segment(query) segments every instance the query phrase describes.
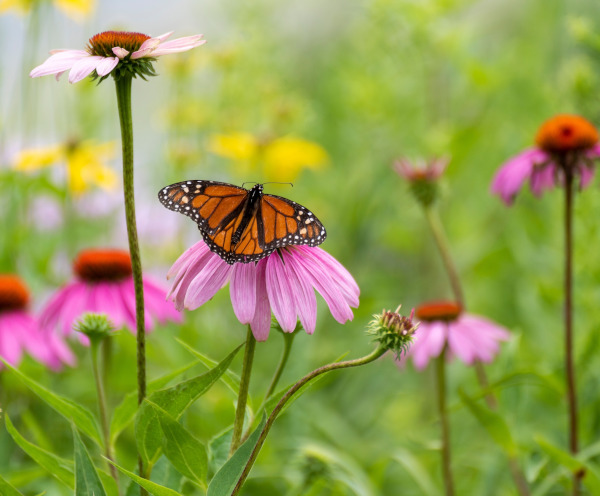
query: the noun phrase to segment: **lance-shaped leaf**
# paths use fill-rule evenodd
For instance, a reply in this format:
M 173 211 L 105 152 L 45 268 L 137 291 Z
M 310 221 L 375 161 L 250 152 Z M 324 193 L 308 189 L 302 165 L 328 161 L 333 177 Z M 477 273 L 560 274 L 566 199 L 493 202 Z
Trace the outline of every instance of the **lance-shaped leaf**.
M 215 367 L 202 375 L 180 383 L 172 387 L 156 391 L 149 396 L 148 400 L 157 405 L 177 420 L 193 402 L 209 390 L 228 368 L 231 362 L 242 346 L 240 345 Z M 135 432 L 138 451 L 145 463 L 150 464 L 158 458 L 162 441 L 162 430 L 157 415 L 152 407 L 148 404 L 143 404 L 136 415 Z
M 204 487 L 206 486 L 206 482 L 208 459 L 205 446 L 199 441 L 186 429 L 176 420 L 164 410 L 157 405 L 148 400 L 146 401 L 155 411 L 159 419 L 160 425 L 164 435 L 163 444 L 163 450 L 165 455 L 172 464 L 180 473 Z
M 99 496 L 106 496 L 106 493 L 87 450 L 74 426 L 73 429 L 74 449 L 75 471 L 75 496 L 86 496 L 90 495 Z
M 24 495 L 20 492 L 10 484 L 3 478 L 0 475 L 0 494 L 4 496 L 22 496 Z
M 137 484 L 147 490 L 151 495 L 156 496 L 184 496 L 176 491 L 166 487 L 160 485 L 149 480 L 143 478 L 134 473 L 127 470 L 121 467 L 115 463 L 107 459 L 108 462 L 115 466 L 118 470 L 124 474 L 132 480 Z
M 93 440 L 101 447 L 103 446 L 101 435 L 97 420 L 91 412 L 85 408 L 70 400 L 54 393 L 13 367 L 1 358 L 3 363 L 18 376 L 27 386 L 32 391 L 57 412 L 74 424 L 79 429 Z

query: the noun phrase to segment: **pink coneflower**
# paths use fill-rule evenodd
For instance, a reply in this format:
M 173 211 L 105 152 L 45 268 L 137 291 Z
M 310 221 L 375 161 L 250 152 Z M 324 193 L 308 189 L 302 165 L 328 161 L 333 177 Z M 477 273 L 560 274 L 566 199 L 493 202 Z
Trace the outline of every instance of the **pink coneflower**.
M 545 190 L 564 185 L 565 173 L 567 167 L 571 175 L 579 180 L 580 189 L 587 186 L 594 177 L 593 161 L 600 158 L 599 133 L 590 122 L 578 115 L 556 115 L 544 123 L 538 131 L 535 139 L 536 147 L 527 149 L 504 164 L 494 177 L 491 188 L 492 193 L 499 195 L 507 205 L 511 205 L 515 197 L 525 182 L 529 179 L 531 191 L 539 197 Z
M 125 251 L 114 249 L 94 249 L 80 252 L 74 263 L 75 280 L 56 292 L 42 311 L 40 321 L 44 328 L 58 330 L 59 334 L 67 336 L 74 332 L 73 327 L 79 317 L 86 312 L 105 314 L 116 328 L 126 327 L 133 331 L 136 327 L 135 314 L 135 296 L 130 255 Z M 148 278 L 144 276 L 145 325 L 147 332 L 152 329 L 153 319 L 161 323 L 171 320 L 180 322 L 181 316 L 171 302 L 165 301 L 166 291 Z M 87 343 L 87 337 L 80 335 L 82 342 Z
M 451 357 L 455 356 L 468 365 L 472 365 L 475 361 L 490 362 L 499 351 L 499 341 L 506 341 L 509 337 L 508 331 L 504 328 L 483 317 L 464 313 L 459 305 L 453 302 L 439 301 L 424 304 L 416 308 L 416 318 L 420 323 L 415 335 L 413 343 L 405 357 L 411 357 L 416 368 L 420 370 L 424 369 L 432 358 L 438 357 L 446 346 Z
M 0 356 L 13 366 L 19 365 L 25 351 L 42 363 L 53 369 L 60 369 L 63 363 L 74 365 L 75 358 L 67 346 L 60 337 L 41 332 L 37 322 L 34 317 L 28 313 L 27 308 L 29 301 L 29 292 L 21 279 L 13 275 L 0 275 Z
M 168 278 L 175 277 L 168 297 L 174 300 L 177 308 L 195 309 L 208 301 L 229 281 L 231 299 L 235 315 L 241 323 L 250 325 L 255 338 L 259 341 L 265 341 L 269 334 L 272 311 L 284 332 L 294 332 L 298 318 L 307 333 L 311 334 L 315 331 L 317 311 L 315 289 L 324 297 L 334 318 L 341 324 L 354 317 L 350 307 L 357 307 L 359 302 L 359 288 L 350 274 L 341 264 L 325 251 L 317 247 L 291 246 L 279 250 L 256 263 L 238 263 L 231 265 L 209 250 L 204 241 L 200 241 L 182 254 L 169 271 Z
M 401 157 L 394 162 L 394 170 L 402 177 L 408 181 L 435 181 L 441 177 L 445 170 L 449 161 L 445 158 L 436 158 L 428 161 L 421 159 L 422 160 L 411 161 Z
M 85 50 L 51 50 L 51 55 L 45 62 L 31 71 L 30 77 L 39 77 L 56 73 L 56 80 L 69 69 L 69 83 L 76 83 L 91 75 L 104 78 L 111 74 L 117 79 L 124 75 L 145 77 L 155 75 L 151 63 L 159 56 L 186 51 L 201 45 L 207 41 L 201 39 L 204 35 L 197 35 L 185 37 L 169 41 L 164 41 L 171 36 L 171 32 L 152 38 L 147 35 L 135 32 L 113 31 L 108 31 L 97 34 L 89 39 L 88 45 Z

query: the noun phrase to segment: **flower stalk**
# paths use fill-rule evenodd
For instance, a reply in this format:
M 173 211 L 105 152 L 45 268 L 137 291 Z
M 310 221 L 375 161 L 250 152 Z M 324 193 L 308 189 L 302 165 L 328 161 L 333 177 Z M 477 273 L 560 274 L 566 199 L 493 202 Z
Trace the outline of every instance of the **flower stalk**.
M 445 494 L 447 496 L 454 496 L 454 486 L 451 468 L 450 430 L 446 401 L 446 384 L 445 361 L 446 350 L 445 348 L 436 360 L 436 376 L 437 396 L 438 410 L 440 418 L 442 441 L 441 449 L 442 459 L 442 466 Z
M 230 457 L 237 449 L 241 443 L 249 386 L 256 343 L 256 340 L 252 332 L 250 325 L 248 325 L 247 336 L 245 348 L 240 385 L 234 423 L 230 453 Z
M 130 253 L 135 294 L 136 310 L 136 346 L 137 368 L 138 406 L 142 403 L 146 395 L 146 367 L 145 344 L 145 323 L 144 300 L 141 260 L 137 232 L 135 208 L 133 150 L 133 126 L 132 121 L 131 98 L 132 76 L 124 76 L 115 81 L 122 141 L 124 198 L 126 222 L 129 248 Z M 138 457 L 139 475 L 144 476 L 145 472 L 142 458 Z M 141 488 L 139 492 L 142 496 L 147 492 Z
M 252 452 L 250 457 L 243 470 L 231 495 L 235 496 L 239 494 L 248 475 L 260 451 L 275 420 L 286 404 L 294 395 L 299 390 L 314 379 L 323 374 L 334 370 L 355 367 L 367 364 L 381 357 L 388 349 L 387 345 L 381 344 L 371 353 L 361 358 L 341 362 L 337 362 L 322 366 L 306 375 L 290 388 L 281 399 L 270 414 L 259 436 L 257 443 Z

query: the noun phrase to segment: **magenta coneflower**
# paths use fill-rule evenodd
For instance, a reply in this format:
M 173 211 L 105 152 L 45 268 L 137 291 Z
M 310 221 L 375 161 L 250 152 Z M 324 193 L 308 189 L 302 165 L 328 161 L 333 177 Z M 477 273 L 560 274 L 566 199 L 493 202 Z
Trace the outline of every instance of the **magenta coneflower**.
M 563 114 L 554 117 L 543 124 L 538 131 L 535 140 L 537 147 L 527 149 L 504 164 L 494 177 L 491 188 L 492 193 L 499 195 L 507 205 L 511 205 L 515 197 L 525 182 L 529 179 L 531 191 L 539 197 L 545 190 L 564 185 L 565 177 L 565 168 L 569 168 L 569 175 L 579 179 L 580 188 L 587 186 L 594 177 L 593 161 L 600 158 L 599 133 L 590 122 L 580 116 Z
M 43 328 L 58 330 L 59 334 L 67 336 L 74 332 L 73 327 L 79 317 L 86 312 L 106 314 L 116 328 L 127 327 L 133 332 L 136 328 L 135 309 L 135 296 L 130 255 L 125 251 L 114 249 L 91 249 L 80 252 L 74 263 L 75 280 L 59 290 L 50 300 L 42 311 L 40 321 Z M 145 318 L 146 331 L 152 330 L 153 318 L 161 324 L 169 320 L 181 321 L 181 314 L 176 310 L 171 302 L 166 301 L 166 291 L 148 278 L 144 276 Z M 88 343 L 87 337 L 80 335 L 81 342 Z
M 171 36 L 172 32 L 153 38 L 147 35 L 134 32 L 108 31 L 97 34 L 89 39 L 88 45 L 85 50 L 51 50 L 51 55 L 45 62 L 31 71 L 30 77 L 39 77 L 56 73 L 56 80 L 69 69 L 69 83 L 79 82 L 91 74 L 103 78 L 112 73 L 118 79 L 122 74 L 132 76 L 140 75 L 141 77 L 155 75 L 151 63 L 159 56 L 186 51 L 201 45 L 207 41 L 201 39 L 204 35 L 197 35 L 166 41 Z
M 430 360 L 439 356 L 446 346 L 450 357 L 456 356 L 467 365 L 472 365 L 476 361 L 491 362 L 499 350 L 499 342 L 509 340 L 509 332 L 504 328 L 483 317 L 469 314 L 463 313 L 461 306 L 453 302 L 439 301 L 424 304 L 416 308 L 416 318 L 420 323 L 415 335 L 413 343 L 406 356 L 411 358 L 416 368 L 420 370 L 424 369 Z
M 35 318 L 26 311 L 29 301 L 29 292 L 21 279 L 13 275 L 0 275 L 0 356 L 13 366 L 20 364 L 24 350 L 40 362 L 53 369 L 59 369 L 64 362 L 72 366 L 75 362 L 75 358 L 60 336 L 52 335 L 41 331 Z
M 241 323 L 250 325 L 256 341 L 264 341 L 268 338 L 271 321 L 271 310 L 284 332 L 294 332 L 298 318 L 309 335 L 315 331 L 317 311 L 315 289 L 324 297 L 334 318 L 341 324 L 353 318 L 351 307 L 357 307 L 359 302 L 359 288 L 349 272 L 333 257 L 319 247 L 289 246 L 279 250 L 256 263 L 238 263 L 231 265 L 209 250 L 204 241 L 200 241 L 184 252 L 167 274 L 175 279 L 168 297 L 174 300 L 177 308 L 195 309 L 208 301 L 229 281 L 232 305 L 237 318 Z

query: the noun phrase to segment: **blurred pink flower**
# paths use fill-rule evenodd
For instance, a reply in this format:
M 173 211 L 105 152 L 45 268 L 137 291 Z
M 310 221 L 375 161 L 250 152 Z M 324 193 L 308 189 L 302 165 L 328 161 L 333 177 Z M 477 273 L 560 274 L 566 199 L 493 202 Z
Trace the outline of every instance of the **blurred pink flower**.
M 531 191 L 538 197 L 545 191 L 564 184 L 564 167 L 570 167 L 574 176 L 579 178 L 580 189 L 586 187 L 594 177 L 593 161 L 600 158 L 600 146 L 598 142 L 598 132 L 592 124 L 582 117 L 575 115 L 558 115 L 543 124 L 537 132 L 535 148 L 529 148 L 505 163 L 496 174 L 491 185 L 491 192 L 500 196 L 506 205 L 510 205 L 525 182 L 529 179 Z
M 438 158 L 428 161 L 422 160 L 411 161 L 401 157 L 394 162 L 394 170 L 403 178 L 410 182 L 417 181 L 435 181 L 441 177 L 447 167 L 449 160 L 445 158 Z
M 268 339 L 271 323 L 271 310 L 284 332 L 294 332 L 298 318 L 307 333 L 312 334 L 316 326 L 317 306 L 314 288 L 323 296 L 333 316 L 338 322 L 343 323 L 354 318 L 351 308 L 359 305 L 359 288 L 350 274 L 336 259 L 319 247 L 291 246 L 279 250 L 256 263 L 237 263 L 230 265 L 210 250 L 204 241 L 199 241 L 180 256 L 168 273 L 169 278 L 174 278 L 168 297 L 174 300 L 177 308 L 196 309 L 212 298 L 216 292 L 230 282 L 230 295 L 235 315 L 241 323 L 250 325 L 256 340 L 261 341 Z
M 73 327 L 79 317 L 85 312 L 102 313 L 118 328 L 127 327 L 135 333 L 135 296 L 129 252 L 113 249 L 81 251 L 74 263 L 75 280 L 56 292 L 41 312 L 40 321 L 43 329 L 53 330 L 63 336 L 67 336 L 73 333 Z M 152 331 L 153 319 L 161 323 L 168 321 L 181 321 L 181 314 L 176 310 L 171 302 L 166 301 L 166 290 L 145 276 L 143 280 L 145 303 L 145 329 Z M 78 336 L 84 344 L 88 344 L 88 338 L 82 334 Z
M 17 366 L 20 362 L 25 351 L 41 363 L 55 370 L 61 369 L 63 363 L 74 365 L 75 357 L 61 337 L 42 332 L 35 318 L 26 311 L 29 300 L 29 293 L 23 282 L 17 277 L 13 275 L 0 275 L 0 356 L 13 366 Z M 4 366 L 0 362 L 0 369 Z
M 79 82 L 94 72 L 99 77 L 106 77 L 114 70 L 122 66 L 131 75 L 138 75 L 143 76 L 153 75 L 152 63 L 156 57 L 169 54 L 187 51 L 205 43 L 202 39 L 203 35 L 196 35 L 165 41 L 171 36 L 172 32 L 166 33 L 154 38 L 141 33 L 120 31 L 107 31 L 94 35 L 89 41 L 85 50 L 51 50 L 51 55 L 45 62 L 31 71 L 30 77 L 39 77 L 56 73 L 56 80 L 69 69 L 69 83 Z
M 416 316 L 420 323 L 414 337 L 414 341 L 407 354 L 403 356 L 401 362 L 410 358 L 418 370 L 424 369 L 432 358 L 438 357 L 446 345 L 451 358 L 455 356 L 468 365 L 472 365 L 476 361 L 491 362 L 499 350 L 499 342 L 509 340 L 509 332 L 504 328 L 483 317 L 464 313 L 459 305 L 455 303 L 442 301 L 423 304 L 416 309 Z

